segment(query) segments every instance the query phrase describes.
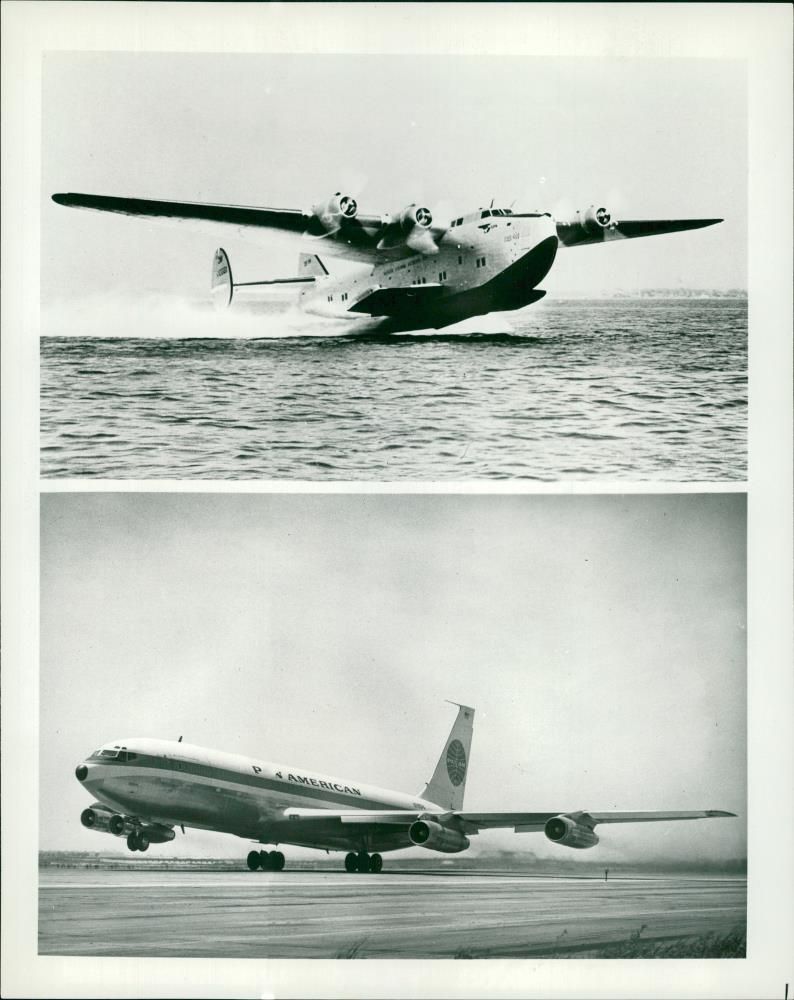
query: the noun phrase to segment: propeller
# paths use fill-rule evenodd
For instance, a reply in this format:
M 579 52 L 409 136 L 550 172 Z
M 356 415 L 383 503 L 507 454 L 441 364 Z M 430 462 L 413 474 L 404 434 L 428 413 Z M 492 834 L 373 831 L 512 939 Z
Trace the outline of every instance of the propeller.
M 405 241 L 405 245 L 414 251 L 426 255 L 431 255 L 439 253 L 439 249 L 432 233 L 429 228 L 422 228 L 415 226 L 411 231 Z

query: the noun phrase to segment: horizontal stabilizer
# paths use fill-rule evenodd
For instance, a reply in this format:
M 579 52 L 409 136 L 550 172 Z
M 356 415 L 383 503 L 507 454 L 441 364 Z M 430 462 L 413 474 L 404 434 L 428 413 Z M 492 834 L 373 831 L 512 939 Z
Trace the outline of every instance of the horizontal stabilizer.
M 399 316 L 407 312 L 432 306 L 440 299 L 443 293 L 443 286 L 437 283 L 393 288 L 377 288 L 369 291 L 350 307 L 349 311 L 369 314 L 373 316 Z
M 221 309 L 230 305 L 232 301 L 235 289 L 265 286 L 290 285 L 312 283 L 316 280 L 316 276 L 305 276 L 247 282 L 234 282 L 229 256 L 223 248 L 218 248 L 213 258 L 211 281 L 211 295 L 216 309 Z

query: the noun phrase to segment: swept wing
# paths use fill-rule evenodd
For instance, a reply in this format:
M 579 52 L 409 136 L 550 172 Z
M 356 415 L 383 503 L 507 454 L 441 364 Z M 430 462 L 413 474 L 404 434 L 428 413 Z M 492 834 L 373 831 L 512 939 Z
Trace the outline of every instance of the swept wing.
M 577 810 L 573 811 L 560 810 L 556 812 L 472 812 L 464 811 L 430 812 L 426 810 L 356 810 L 340 811 L 321 809 L 289 809 L 284 813 L 287 819 L 297 821 L 307 828 L 313 824 L 326 825 L 331 821 L 347 824 L 364 825 L 374 830 L 380 828 L 408 827 L 417 820 L 431 818 L 444 825 L 455 825 L 472 834 L 484 829 L 513 828 L 515 832 L 529 832 L 542 831 L 549 820 L 559 816 L 566 816 L 591 828 L 598 824 L 614 823 L 659 822 L 708 818 L 731 817 L 736 814 L 720 810 L 676 811 L 613 811 L 605 812 Z

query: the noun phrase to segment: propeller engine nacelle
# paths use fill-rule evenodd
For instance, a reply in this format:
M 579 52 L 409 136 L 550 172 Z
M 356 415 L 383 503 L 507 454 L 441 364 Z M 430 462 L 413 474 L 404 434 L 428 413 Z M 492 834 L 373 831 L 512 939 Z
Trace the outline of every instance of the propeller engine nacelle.
M 358 209 L 357 203 L 354 198 L 341 192 L 336 192 L 326 202 L 313 206 L 312 211 L 320 226 L 327 233 L 337 232 L 345 223 L 350 222 L 356 217 Z
M 583 213 L 577 211 L 577 219 L 582 227 L 587 231 L 591 233 L 605 229 L 614 228 L 617 223 L 612 221 L 611 213 L 604 207 L 597 207 L 591 206 Z
M 599 839 L 591 827 L 578 823 L 570 817 L 561 815 L 550 819 L 545 823 L 544 831 L 547 838 L 556 843 L 576 849 L 584 849 L 592 847 L 599 843 Z
M 425 207 L 413 203 L 401 211 L 396 217 L 394 221 L 399 225 L 403 232 L 408 233 L 416 227 L 426 230 L 431 227 L 433 220 L 430 210 Z
M 445 853 L 457 853 L 466 850 L 470 845 L 469 839 L 461 832 L 447 828 L 432 820 L 426 819 L 416 821 L 409 827 L 409 838 L 414 845 Z
M 387 226 L 377 248 L 383 250 L 393 249 L 404 245 L 415 252 L 430 255 L 438 253 L 436 239 L 439 234 L 432 233 L 433 217 L 428 208 L 412 203 L 394 217 L 388 216 L 383 219 Z

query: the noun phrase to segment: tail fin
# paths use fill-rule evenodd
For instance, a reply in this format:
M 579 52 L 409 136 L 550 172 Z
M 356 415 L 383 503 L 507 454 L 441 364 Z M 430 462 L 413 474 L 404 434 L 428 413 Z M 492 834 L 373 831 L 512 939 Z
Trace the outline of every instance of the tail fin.
M 234 285 L 230 262 L 228 256 L 223 248 L 218 248 L 215 252 L 212 263 L 211 292 L 213 303 L 216 309 L 223 309 L 231 304 L 234 290 Z
M 473 729 L 474 709 L 460 704 L 458 714 L 431 779 L 420 796 L 446 809 L 458 810 L 462 809 Z
M 319 277 L 324 277 L 328 275 L 328 271 L 318 255 L 306 253 L 300 253 L 298 260 L 298 277 L 305 277 L 312 276 Z

